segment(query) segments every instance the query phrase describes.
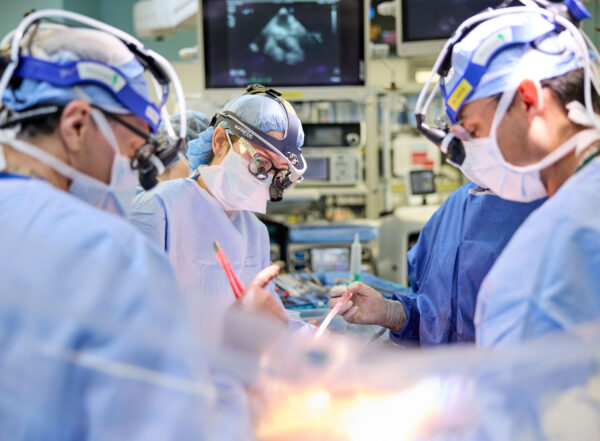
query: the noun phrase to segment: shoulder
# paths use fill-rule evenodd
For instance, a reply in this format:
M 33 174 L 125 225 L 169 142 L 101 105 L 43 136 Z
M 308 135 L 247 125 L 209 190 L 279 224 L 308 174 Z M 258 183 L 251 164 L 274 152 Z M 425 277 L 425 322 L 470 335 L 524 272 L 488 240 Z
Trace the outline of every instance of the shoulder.
M 165 254 L 151 243 L 123 219 L 95 208 L 64 192 L 43 183 L 21 185 L 17 200 L 0 184 L 0 228 L 3 245 L 0 249 L 0 259 L 4 264 L 3 287 L 36 305 L 57 307 L 58 317 L 68 317 L 75 312 L 77 319 L 90 316 L 105 324 L 123 326 L 120 330 L 138 327 L 138 336 L 157 331 L 167 335 L 175 329 L 182 317 L 179 313 L 183 307 L 179 299 L 175 277 Z M 134 339 L 120 343 L 130 352 L 135 346 Z M 95 332 L 92 328 L 85 330 L 85 342 Z M 68 329 L 78 335 L 80 331 L 69 323 Z M 68 328 L 57 327 L 59 333 Z
M 597 226 L 600 218 L 600 212 L 598 208 L 600 204 L 600 159 L 596 159 L 587 165 L 580 171 L 567 180 L 554 196 L 552 196 L 546 205 L 562 217 L 578 223 L 591 223 Z
M 477 195 L 481 194 L 483 195 L 487 193 L 475 184 L 471 182 L 467 182 L 467 183 L 461 186 L 453 192 L 451 193 L 446 202 L 451 201 L 461 201 L 467 199 L 471 195 Z
M 541 277 L 548 271 L 552 262 L 555 269 L 560 271 L 560 266 L 570 259 L 574 259 L 576 255 L 589 250 L 589 246 L 598 246 L 600 239 L 600 215 L 597 209 L 600 203 L 600 179 L 595 179 L 595 184 L 579 179 L 568 180 L 555 195 L 551 197 L 540 207 L 529 215 L 515 233 L 492 270 L 501 276 L 509 271 L 522 271 L 523 265 L 527 264 L 531 271 Z
M 237 230 L 244 236 L 247 243 L 257 247 L 262 247 L 269 244 L 270 242 L 267 226 L 253 213 L 248 211 L 237 211 L 231 219 Z
M 154 189 L 138 194 L 134 200 L 133 209 L 133 213 L 147 212 L 168 211 L 176 207 L 191 207 L 191 200 L 195 207 L 202 207 L 208 204 L 215 204 L 216 202 L 211 201 L 212 197 L 194 181 L 188 178 L 181 178 L 159 183 Z
M 253 212 L 245 211 L 238 211 L 238 216 L 239 220 L 249 227 L 256 231 L 266 234 L 269 234 L 266 226 Z
M 480 187 L 472 182 L 467 182 L 452 193 L 443 205 L 464 205 L 468 202 L 484 202 L 488 203 L 491 201 L 496 201 L 500 202 L 505 201 L 489 190 Z
M 41 232 L 52 224 L 52 236 L 64 239 L 63 246 L 82 251 L 81 257 L 90 256 L 97 252 L 116 258 L 133 259 L 138 258 L 141 253 L 158 258 L 158 250 L 139 232 L 125 219 L 99 209 L 86 203 L 67 193 L 50 187 L 41 191 L 38 203 L 44 207 L 44 222 L 39 223 Z
M 521 222 L 526 217 L 534 210 L 544 203 L 547 198 L 543 198 L 532 202 L 520 202 L 512 201 L 501 198 L 489 190 L 484 189 L 470 182 L 457 189 L 447 200 L 447 206 L 452 208 L 454 216 L 456 215 L 455 210 L 461 207 L 471 218 L 474 214 L 495 217 L 508 221 L 513 218 L 520 219 Z
M 65 223 L 64 228 L 82 232 L 82 240 L 87 251 L 96 248 L 101 249 L 105 252 L 114 256 L 115 260 L 120 256 L 125 259 L 137 259 L 144 255 L 151 259 L 161 260 L 162 254 L 138 230 L 125 219 L 96 208 L 77 200 L 77 205 L 73 204 L 72 210 L 74 215 L 69 223 Z M 85 240 L 84 235 L 97 238 L 97 242 Z
M 172 180 L 161 182 L 151 190 L 143 191 L 136 196 L 134 202 L 134 206 L 142 206 L 157 201 L 162 201 L 179 197 L 195 185 L 194 181 L 184 178 L 181 178 Z
M 600 204 L 600 161 L 593 161 L 597 164 L 589 164 L 585 169 L 569 178 L 559 189 L 556 194 L 549 198 L 540 209 L 536 210 L 527 220 L 527 224 L 534 223 L 536 228 L 531 228 L 530 235 L 540 236 L 544 234 L 553 233 L 564 235 L 570 232 L 574 234 L 578 230 L 592 228 L 600 233 L 600 212 L 598 208 Z
M 440 206 L 436 212 L 438 215 L 445 212 L 447 210 L 453 210 L 460 206 L 464 206 L 471 197 L 472 197 L 471 192 L 475 190 L 478 187 L 474 184 L 470 182 L 463 185 L 451 193 L 441 206 Z
M 469 191 L 477 187 L 474 183 L 469 182 L 451 193 L 450 195 L 433 214 L 427 223 L 429 227 L 439 224 L 447 215 L 452 217 L 461 216 L 465 206 L 470 197 Z

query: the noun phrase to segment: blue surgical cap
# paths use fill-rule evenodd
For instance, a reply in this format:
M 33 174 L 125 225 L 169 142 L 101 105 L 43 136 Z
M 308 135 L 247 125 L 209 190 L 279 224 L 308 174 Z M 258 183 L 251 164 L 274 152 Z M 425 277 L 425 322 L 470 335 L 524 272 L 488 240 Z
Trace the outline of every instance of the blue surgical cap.
M 559 76 L 582 67 L 582 63 L 579 52 L 574 39 L 566 30 L 558 34 L 552 33 L 542 40 L 536 43 L 537 49 L 528 44 L 518 44 L 510 46 L 496 54 L 488 65 L 484 74 L 472 94 L 468 97 L 467 102 L 501 93 L 511 88 L 515 88 L 524 79 L 542 80 Z M 528 26 L 548 26 L 547 19 L 538 12 L 530 11 L 517 13 L 504 15 L 484 21 L 475 28 L 460 41 L 454 45 L 452 53 L 452 73 L 446 84 L 446 90 L 450 91 L 462 77 L 475 51 L 487 37 L 510 27 Z
M 286 112 L 280 102 L 267 96 L 261 95 L 243 95 L 230 101 L 223 107 L 222 111 L 231 111 L 244 121 L 265 132 L 272 130 L 275 131 L 285 132 L 287 125 L 287 117 Z M 189 165 L 191 169 L 195 169 L 199 166 L 209 164 L 212 153 L 212 135 L 214 131 L 214 127 L 210 127 L 202 133 L 199 138 L 189 143 L 187 156 L 189 161 Z M 304 143 L 304 133 L 300 125 L 298 132 L 297 141 L 297 145 L 300 146 Z
M 190 110 L 186 110 L 187 124 L 187 132 L 184 147 L 182 153 L 187 154 L 188 148 L 188 143 L 198 138 L 200 134 L 208 128 L 211 118 L 201 112 Z M 180 128 L 180 114 L 177 113 L 169 117 L 175 132 L 178 133 Z M 164 130 L 164 123 L 161 123 L 160 131 Z
M 143 75 L 144 68 L 134 57 L 130 50 L 119 40 L 115 37 L 102 31 L 78 28 L 57 27 L 40 31 L 34 40 L 32 53 L 34 57 L 61 64 L 81 59 L 91 59 L 102 62 L 119 70 L 138 94 L 149 101 L 149 93 L 146 81 Z M 47 82 L 24 78 L 16 89 L 7 88 L 2 97 L 3 104 L 16 111 L 20 111 L 43 104 L 67 105 L 71 100 L 82 99 L 82 94 L 77 89 L 83 91 L 87 99 L 92 103 L 110 112 L 117 113 L 132 113 L 124 106 L 106 89 L 98 85 L 82 83 L 76 86 L 66 87 L 60 87 Z

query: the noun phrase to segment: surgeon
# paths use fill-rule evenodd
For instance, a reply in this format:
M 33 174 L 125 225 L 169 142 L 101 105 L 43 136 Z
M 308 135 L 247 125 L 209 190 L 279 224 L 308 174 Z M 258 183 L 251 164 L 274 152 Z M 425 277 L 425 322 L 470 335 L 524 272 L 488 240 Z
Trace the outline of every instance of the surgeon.
M 200 134 L 207 129 L 210 123 L 210 117 L 198 111 L 188 110 L 186 115 L 187 125 L 187 132 L 185 142 L 182 149 L 172 163 L 159 178 L 163 181 L 180 178 L 187 178 L 190 172 L 186 156 L 188 149 L 188 145 L 190 141 L 197 139 Z M 178 132 L 180 127 L 180 114 L 174 114 L 171 118 L 171 123 L 175 131 Z M 163 136 L 167 135 L 164 125 L 161 129 Z
M 190 178 L 173 180 L 161 183 L 155 190 L 140 195 L 136 198 L 130 221 L 168 254 L 183 294 L 201 310 L 209 300 L 216 313 L 233 305 L 235 298 L 225 273 L 217 260 L 214 244 L 219 243 L 245 287 L 264 268 L 270 264 L 270 243 L 266 227 L 253 213 L 265 213 L 268 200 L 276 201 L 282 199 L 283 191 L 301 179 L 306 167 L 300 148 L 304 138 L 301 124 L 293 108 L 274 90 L 257 85 L 249 86 L 246 93 L 230 101 L 213 118 L 210 127 L 189 143 L 187 155 L 190 167 L 194 172 Z M 278 295 L 273 298 L 283 307 Z
M 413 291 L 411 295 L 395 295 L 393 299 L 385 299 L 381 293 L 360 282 L 352 283 L 348 288 L 354 295 L 339 312 L 347 322 L 379 325 L 390 329 L 390 338 L 398 344 L 417 344 L 428 346 L 450 343 L 472 343 L 475 339 L 475 329 L 473 321 L 478 290 L 483 279 L 516 230 L 532 211 L 542 204 L 544 198 L 528 203 L 515 202 L 504 200 L 473 183 L 467 183 L 454 192 L 434 214 L 421 231 L 418 241 L 408 253 L 408 274 L 410 286 Z M 346 287 L 333 287 L 328 305 L 332 308 L 346 291 Z
M 149 137 L 159 123 L 159 107 L 150 100 L 143 67 L 148 65 L 160 83 L 181 86 L 169 63 L 123 32 L 89 18 L 65 11 L 50 10 L 31 13 L 3 42 L 4 69 L 0 81 L 0 233 L 1 237 L 0 342 L 0 426 L 5 437 L 18 440 L 155 439 L 203 439 L 210 426 L 209 388 L 202 354 L 179 296 L 174 275 L 164 254 L 123 218 L 131 204 L 139 174 L 144 185 L 154 182 L 172 150 L 177 151 L 177 136 L 171 143 L 153 144 Z M 86 27 L 67 27 L 55 23 L 62 18 Z
M 589 56 L 599 56 L 573 22 L 590 16 L 582 5 L 576 1 L 567 3 L 567 12 L 533 7 L 522 7 L 483 13 L 465 21 L 451 39 L 436 63 L 434 71 L 440 74 L 440 89 L 446 104 L 446 112 L 453 124 L 451 133 L 440 142 L 454 163 L 468 176 L 508 200 L 525 202 L 548 195 L 550 199 L 530 216 L 515 234 L 483 282 L 480 289 L 475 319 L 477 343 L 482 346 L 513 344 L 552 332 L 563 331 L 600 319 L 600 204 L 599 119 L 595 112 L 598 108 L 598 69 Z M 440 135 L 440 130 L 421 123 L 420 128 L 432 140 Z

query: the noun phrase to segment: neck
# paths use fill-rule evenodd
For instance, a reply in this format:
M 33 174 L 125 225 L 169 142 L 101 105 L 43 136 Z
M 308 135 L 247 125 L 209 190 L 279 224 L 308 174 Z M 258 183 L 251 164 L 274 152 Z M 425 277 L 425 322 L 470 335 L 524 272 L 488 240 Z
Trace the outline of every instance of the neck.
M 200 174 L 196 179 L 195 179 L 199 186 L 205 190 L 210 196 L 214 198 L 214 197 L 201 176 Z M 233 211 L 231 211 L 225 210 L 225 211 L 229 218 L 233 213 Z
M 185 178 L 190 175 L 190 171 L 187 162 L 183 160 L 180 160 L 169 168 L 160 176 L 160 180 L 163 181 L 171 180 L 181 178 Z
M 573 175 L 582 161 L 588 150 L 597 144 L 597 141 L 595 141 L 584 148 L 581 152 L 577 153 L 573 150 L 555 163 L 543 170 L 542 170 L 540 174 L 549 196 L 553 196 L 569 177 Z
M 569 177 L 575 173 L 578 161 L 574 150 L 550 166 L 543 170 L 542 170 L 540 174 L 549 196 L 553 196 Z
M 69 187 L 70 181 L 61 175 L 49 166 L 15 149 L 8 145 L 2 145 L 7 167 L 4 171 L 43 179 L 58 189 L 66 191 Z M 27 140 L 30 144 L 38 146 L 33 141 Z

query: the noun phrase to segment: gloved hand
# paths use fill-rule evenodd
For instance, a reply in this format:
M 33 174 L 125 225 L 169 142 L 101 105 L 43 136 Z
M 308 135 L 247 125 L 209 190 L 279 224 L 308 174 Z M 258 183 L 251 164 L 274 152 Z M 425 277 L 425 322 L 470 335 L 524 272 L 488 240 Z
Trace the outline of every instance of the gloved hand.
M 288 319 L 282 307 L 275 299 L 270 292 L 264 288 L 276 277 L 280 270 L 279 266 L 275 265 L 270 265 L 258 273 L 251 283 L 247 286 L 243 294 L 235 303 L 243 308 L 254 312 L 265 313 L 287 323 Z
M 349 323 L 379 325 L 388 328 L 393 331 L 399 331 L 405 324 L 407 320 L 406 314 L 402 303 L 398 301 L 385 299 L 383 295 L 371 287 L 360 282 L 354 282 L 348 286 L 336 286 L 331 289 L 329 295 L 330 299 L 328 303 L 329 308 L 333 308 L 340 300 L 344 293 L 348 290 L 352 293 L 350 300 L 340 309 L 339 314 Z

